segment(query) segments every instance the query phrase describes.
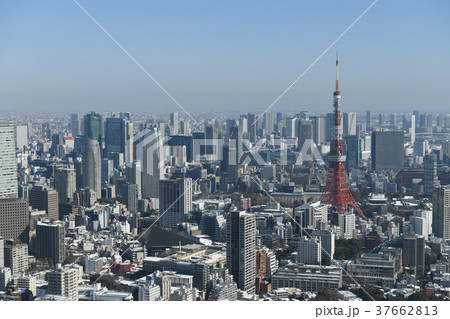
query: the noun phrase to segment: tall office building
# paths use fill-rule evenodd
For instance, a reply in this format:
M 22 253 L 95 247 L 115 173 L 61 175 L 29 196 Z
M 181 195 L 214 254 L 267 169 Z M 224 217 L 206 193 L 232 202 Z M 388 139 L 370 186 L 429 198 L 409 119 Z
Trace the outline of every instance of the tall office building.
M 65 203 L 72 202 L 73 198 L 73 195 L 76 190 L 76 170 L 72 167 L 58 167 L 55 172 L 55 188 L 58 194 L 58 202 L 62 204 Z
M 433 192 L 433 215 L 432 228 L 433 234 L 437 237 L 442 238 L 446 240 L 450 239 L 450 185 L 436 187 Z
M 139 161 L 135 161 L 126 165 L 126 182 L 133 184 L 136 184 L 138 188 L 138 199 L 141 199 L 142 197 L 141 191 L 142 187 L 142 173 L 141 162 Z
M 97 113 L 93 112 L 90 113 L 85 115 L 84 118 L 84 136 L 86 140 L 97 140 L 99 143 L 100 148 L 102 147 L 103 131 L 103 120 L 101 115 Z
M 404 133 L 401 131 L 378 131 L 372 133 L 371 145 L 372 149 L 371 151 L 372 161 L 372 169 L 379 171 L 386 170 L 399 170 L 403 168 L 404 164 Z
M 346 164 L 346 170 L 350 170 L 351 169 L 359 166 L 360 152 L 360 146 L 359 139 L 357 135 L 347 135 L 343 137 L 346 148 L 346 154 L 347 156 L 345 164 Z
M 272 112 L 265 112 L 264 115 L 264 121 L 265 135 L 270 134 L 273 132 L 275 123 L 275 114 Z
M 28 145 L 28 125 L 17 125 L 16 128 L 16 145 L 17 149 L 22 150 L 23 150 L 24 147 Z
M 410 266 L 414 267 L 414 276 L 423 276 L 425 272 L 425 240 L 424 236 L 414 235 L 405 235 L 403 239 L 403 266 Z
M 313 122 L 313 134 L 314 142 L 317 144 L 322 144 L 326 142 L 326 117 L 324 116 L 316 116 L 318 117 L 313 117 L 311 118 Z
M 311 265 L 312 264 L 321 264 L 321 256 L 322 250 L 320 238 L 314 237 L 310 238 L 303 236 L 298 243 L 297 260 L 298 263 L 307 264 Z
M 228 154 L 223 153 L 223 157 L 227 157 L 228 164 L 227 167 L 227 183 L 230 184 L 236 183 L 238 178 L 238 167 L 243 154 L 242 129 L 241 127 L 237 126 L 231 126 L 230 131 L 228 147 Z
M 29 190 L 29 204 L 33 209 L 42 210 L 46 211 L 48 219 L 53 220 L 59 220 L 59 213 L 58 192 L 54 189 L 50 187 L 46 186 L 35 186 Z
M 256 267 L 255 258 L 256 222 L 255 215 L 237 211 L 228 213 L 226 226 L 227 228 L 227 243 L 226 247 L 227 261 L 227 267 L 233 276 L 233 280 L 238 284 L 238 288 L 249 293 L 255 293 L 255 283 Z
M 160 203 L 160 215 L 161 227 L 176 228 L 178 224 L 186 221 L 188 213 L 192 210 L 192 194 L 193 196 L 192 182 L 192 178 L 180 178 L 176 179 L 164 180 L 160 181 L 160 197 L 159 195 Z
M 123 202 L 131 213 L 136 213 L 138 210 L 138 185 L 136 184 L 128 183 L 124 183 L 122 187 L 122 194 Z
M 10 239 L 20 239 L 23 243 L 28 243 L 29 233 L 28 235 L 29 229 L 28 227 L 29 223 L 29 218 L 28 203 L 27 199 L 22 199 L 13 198 L 9 199 L 0 199 L 0 236 L 4 238 L 5 240 Z
M 15 127 L 12 121 L 0 119 L 0 198 L 16 198 L 18 195 L 17 171 L 16 146 L 16 142 Z
M 155 127 L 151 129 L 146 128 L 137 135 L 136 142 L 136 160 L 141 161 L 142 176 L 141 174 L 142 192 L 142 197 L 149 198 L 159 198 L 159 191 L 160 181 L 163 177 L 163 169 L 165 154 L 165 146 L 163 140 L 163 134 Z
M 356 135 L 356 113 L 354 112 L 345 112 L 343 116 L 343 132 L 344 136 L 347 135 Z
M 70 131 L 72 134 L 72 136 L 76 136 L 80 135 L 80 125 L 79 118 L 78 114 L 74 113 L 70 115 Z
M 16 275 L 27 270 L 28 268 L 28 244 L 22 243 L 17 243 L 11 240 L 7 240 L 4 246 L 4 260 L 5 266 L 11 269 L 12 275 Z
M 254 143 L 256 141 L 257 137 L 257 123 L 254 122 L 257 120 L 257 116 L 254 114 L 248 113 L 247 117 L 248 119 L 248 133 L 250 141 L 250 142 Z
M 104 183 L 110 183 L 110 180 L 113 175 L 114 169 L 114 161 L 111 159 L 103 158 L 101 161 L 101 182 Z
M 301 151 L 303 147 L 305 142 L 309 140 L 313 140 L 313 125 L 311 120 L 299 120 L 297 128 L 298 132 L 297 137 L 298 135 L 298 150 Z
M 179 121 L 178 112 L 173 112 L 171 113 L 170 114 L 170 121 L 169 123 L 171 127 L 171 130 L 170 135 L 178 135 L 179 131 Z
M 350 213 L 352 214 L 339 214 L 339 220 L 338 218 L 339 228 L 339 238 L 342 239 L 350 239 L 354 237 L 354 232 L 356 228 L 356 218 L 355 214 Z
M 379 126 L 383 126 L 384 124 L 384 115 L 385 114 L 381 113 L 379 115 Z
M 371 116 L 372 118 L 371 112 L 372 111 L 368 110 L 366 112 L 366 130 L 369 130 L 372 126 L 372 120 Z
M 96 192 L 97 198 L 101 198 L 101 153 L 98 141 L 93 139 L 87 139 L 83 152 L 83 183 L 84 187 L 88 187 Z
M 318 230 L 316 229 L 311 232 L 311 236 L 315 237 L 320 238 L 322 249 L 323 250 L 325 251 L 327 255 L 331 256 L 331 258 L 334 258 L 335 248 L 335 233 L 329 230 Z
M 77 269 L 73 268 L 62 268 L 59 264 L 56 270 L 48 273 L 48 294 L 53 295 L 67 296 L 73 301 L 78 301 L 78 274 Z
M 191 128 L 189 120 L 180 120 L 180 134 L 184 136 L 187 136 L 191 134 Z
M 54 265 L 59 263 L 63 263 L 65 259 L 65 245 L 64 241 L 65 235 L 65 230 L 63 222 L 39 222 L 38 220 L 36 227 L 36 249 L 38 257 L 43 258 L 47 258 L 51 259 Z
M 424 191 L 425 195 L 431 196 L 433 193 L 433 189 L 438 185 L 439 181 L 437 177 L 437 158 L 436 154 L 432 153 L 425 156 L 424 163 Z
M 105 148 L 106 154 L 109 158 L 113 153 L 122 153 L 124 158 L 125 163 L 130 163 L 133 159 L 133 124 L 125 117 L 112 117 L 106 119 L 105 126 Z
M 412 115 L 411 118 L 411 125 L 410 130 L 411 138 L 411 142 L 414 146 L 416 135 L 415 136 L 416 121 L 417 119 L 415 115 Z
M 286 138 L 295 138 L 296 124 L 296 118 L 292 117 L 288 117 L 286 121 Z

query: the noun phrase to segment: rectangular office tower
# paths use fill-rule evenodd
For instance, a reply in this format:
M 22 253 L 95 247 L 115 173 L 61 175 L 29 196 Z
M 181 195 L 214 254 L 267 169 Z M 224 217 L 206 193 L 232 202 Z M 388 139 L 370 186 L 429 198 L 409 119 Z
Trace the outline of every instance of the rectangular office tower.
M 15 125 L 12 121 L 0 119 L 0 198 L 16 198 L 18 194 L 17 172 L 16 145 Z
M 112 117 L 106 119 L 105 128 L 105 150 L 109 159 L 112 153 L 122 153 L 124 157 L 124 162 L 129 163 L 133 161 L 133 125 L 127 118 L 123 117 Z
M 29 220 L 28 203 L 27 199 L 22 199 L 12 198 L 10 199 L 0 199 L 0 236 L 4 238 L 5 240 L 10 239 L 20 239 L 23 243 L 28 243 L 29 236 L 28 231 Z
M 56 222 L 52 223 L 48 221 L 46 222 L 37 222 L 36 229 L 36 250 L 39 258 L 48 258 L 52 260 L 53 264 L 63 263 L 65 259 L 65 246 L 64 242 L 65 234 L 65 230 L 63 222 Z
M 435 236 L 446 240 L 450 239 L 450 185 L 435 188 L 433 192 L 433 213 L 432 230 Z
M 185 222 L 188 214 L 192 209 L 192 196 L 193 192 L 192 187 L 192 178 L 181 178 L 177 179 L 160 181 L 160 210 L 159 208 L 160 215 L 161 227 L 166 228 L 176 228 L 179 223 Z
M 227 243 L 226 247 L 227 263 L 227 267 L 233 276 L 233 280 L 238 284 L 238 288 L 249 293 L 255 293 L 255 277 L 256 273 L 255 254 L 256 226 L 256 220 L 254 215 L 243 212 L 236 212 L 227 213 Z
M 403 168 L 404 164 L 404 133 L 401 131 L 377 131 L 372 133 L 371 147 L 372 147 L 371 153 L 372 159 L 372 169 L 379 171 L 386 170 L 399 170 Z

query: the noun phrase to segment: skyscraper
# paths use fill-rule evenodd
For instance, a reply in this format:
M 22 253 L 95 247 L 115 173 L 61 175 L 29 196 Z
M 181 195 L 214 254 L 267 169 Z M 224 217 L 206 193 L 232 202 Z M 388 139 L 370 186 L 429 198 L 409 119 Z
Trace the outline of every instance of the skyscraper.
M 228 154 L 224 153 L 223 156 L 224 158 L 226 156 L 228 161 L 227 170 L 227 183 L 230 184 L 236 183 L 238 178 L 238 167 L 243 153 L 242 132 L 242 128 L 238 126 L 231 126 L 230 131 L 228 147 Z
M 272 112 L 265 112 L 264 115 L 265 135 L 270 134 L 273 132 L 275 123 L 275 114 Z
M 403 266 L 410 266 L 414 267 L 414 276 L 423 276 L 425 271 L 425 240 L 424 236 L 412 235 L 405 235 L 403 239 Z
M 298 132 L 298 150 L 301 151 L 303 147 L 305 142 L 314 140 L 313 139 L 313 125 L 311 120 L 302 120 L 298 121 L 298 128 L 297 126 Z
M 99 141 L 98 142 L 100 147 L 102 146 L 103 130 L 103 122 L 102 117 L 100 114 L 93 112 L 90 113 L 85 115 L 84 118 L 84 135 L 86 140 L 90 140 L 90 139 Z
M 78 114 L 74 113 L 70 115 L 70 130 L 72 134 L 72 136 L 76 136 L 80 135 L 80 125 L 79 118 Z
M 366 130 L 369 130 L 372 126 L 371 112 L 372 111 L 368 110 L 366 112 Z
M 46 186 L 34 186 L 29 192 L 29 205 L 34 209 L 41 210 L 45 210 L 49 219 L 52 220 L 59 220 L 59 213 L 58 192 L 54 189 L 50 187 Z
M 101 157 L 99 143 L 97 140 L 91 139 L 87 139 L 83 152 L 83 183 L 84 187 L 88 187 L 96 192 L 97 198 L 101 198 Z
M 117 117 L 106 118 L 105 129 L 105 150 L 108 157 L 113 153 L 122 153 L 124 157 L 124 160 L 127 164 L 133 160 L 133 125 L 127 118 Z
M 0 198 L 16 198 L 18 194 L 17 172 L 16 145 L 16 139 L 14 123 L 11 121 L 0 119 Z
M 249 293 L 255 293 L 255 277 L 256 273 L 255 252 L 256 228 L 256 220 L 254 215 L 243 212 L 234 211 L 227 214 L 227 243 L 226 247 L 227 261 L 227 267 L 233 276 L 233 280 L 238 284 L 238 288 Z
M 149 198 L 159 198 L 159 183 L 163 176 L 163 162 L 165 154 L 165 146 L 163 143 L 163 136 L 157 127 L 150 129 L 146 128 L 137 135 L 136 140 L 136 160 L 141 161 L 142 176 L 141 180 L 142 186 L 142 197 Z
M 446 240 L 450 239 L 450 185 L 436 187 L 433 192 L 433 213 L 432 230 L 435 236 Z
M 122 194 L 123 202 L 131 213 L 135 213 L 137 212 L 138 200 L 138 184 L 126 183 L 122 185 Z
M 192 210 L 192 196 L 193 192 L 192 185 L 192 178 L 177 178 L 179 179 L 160 180 L 160 194 L 159 198 L 160 200 L 160 219 L 162 227 L 172 228 L 176 228 L 178 224 L 186 221 L 188 213 Z
M 401 131 L 379 131 L 377 132 L 373 132 L 371 142 L 372 169 L 379 171 L 384 170 L 400 170 L 404 165 L 404 133 Z
M 68 202 L 72 202 L 73 198 L 73 194 L 76 190 L 76 173 L 74 167 L 58 167 L 55 172 L 55 188 L 58 193 L 58 202 L 62 204 Z
M 297 118 L 292 117 L 288 117 L 286 121 L 286 138 L 295 138 L 296 119 Z
M 356 113 L 354 112 L 345 112 L 343 118 L 343 132 L 344 136 L 347 135 L 356 135 Z
M 65 245 L 64 241 L 65 235 L 65 230 L 63 222 L 39 222 L 38 220 L 36 227 L 36 250 L 39 258 L 50 258 L 55 265 L 59 263 L 63 263 L 65 259 Z
M 179 121 L 178 112 L 174 112 L 170 113 L 170 122 L 171 130 L 170 134 L 173 135 L 178 135 L 179 131 Z
M 9 198 L 11 199 L 0 199 L 0 236 L 4 238 L 5 240 L 10 239 L 15 239 L 19 238 L 23 243 L 28 243 L 29 239 L 29 227 L 28 229 L 29 222 L 29 218 L 28 203 L 27 199 Z
M 438 184 L 437 171 L 437 158 L 436 154 L 432 153 L 425 156 L 424 163 L 424 191 L 425 195 L 431 196 L 433 194 L 433 190 L 436 186 Z

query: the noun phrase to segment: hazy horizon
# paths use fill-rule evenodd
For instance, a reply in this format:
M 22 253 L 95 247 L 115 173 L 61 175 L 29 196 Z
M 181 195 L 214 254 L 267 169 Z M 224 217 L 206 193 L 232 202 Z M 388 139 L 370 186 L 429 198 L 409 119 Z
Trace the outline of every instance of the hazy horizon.
M 232 1 L 221 3 L 205 1 L 172 2 L 101 0 L 93 2 L 79 0 L 80 4 L 109 32 L 190 112 L 243 112 L 261 113 L 374 1 L 322 2 Z M 108 36 L 99 29 L 73 1 L 46 1 L 32 2 L 17 0 L 0 4 L 0 40 L 3 44 L 0 60 L 0 109 L 1 113 L 30 111 L 80 113 L 92 111 L 171 112 L 185 113 L 140 70 Z M 339 50 L 342 105 L 344 112 L 386 112 L 409 113 L 415 110 L 432 113 L 447 113 L 450 108 L 446 92 L 450 84 L 450 41 L 450 21 L 446 15 L 450 8 L 448 1 L 400 1 L 392 2 L 380 0 L 340 40 L 270 111 L 295 112 L 299 110 L 330 113 L 335 79 L 335 51 Z

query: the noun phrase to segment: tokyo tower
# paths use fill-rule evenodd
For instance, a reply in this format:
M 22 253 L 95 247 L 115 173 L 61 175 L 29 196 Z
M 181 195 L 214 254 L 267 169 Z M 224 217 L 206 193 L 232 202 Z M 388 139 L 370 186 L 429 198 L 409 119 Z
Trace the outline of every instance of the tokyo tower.
M 336 89 L 334 93 L 333 106 L 333 125 L 331 145 L 330 154 L 328 158 L 329 162 L 329 168 L 323 193 L 319 201 L 323 203 L 335 207 L 339 214 L 344 214 L 348 213 L 350 208 L 358 212 L 361 217 L 365 218 L 365 217 L 352 195 L 349 188 L 345 168 L 345 163 L 346 157 L 343 151 L 343 128 L 340 102 L 341 96 L 339 88 L 338 58 L 336 54 Z

